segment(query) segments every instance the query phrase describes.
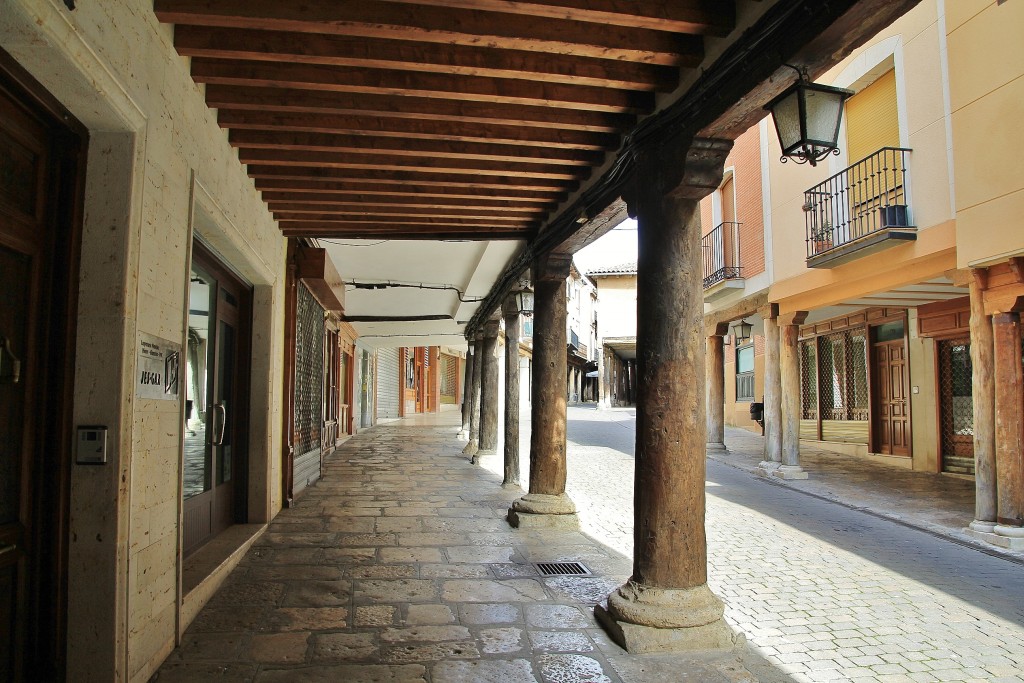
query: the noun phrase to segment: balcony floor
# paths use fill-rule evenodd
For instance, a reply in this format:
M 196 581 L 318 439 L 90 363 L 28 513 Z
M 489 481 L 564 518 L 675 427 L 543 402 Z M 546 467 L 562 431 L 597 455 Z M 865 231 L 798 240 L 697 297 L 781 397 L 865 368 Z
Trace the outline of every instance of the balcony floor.
M 514 530 L 503 519 L 509 505 L 523 491 L 501 488 L 499 478 L 487 468 L 470 465 L 455 438 L 457 412 L 391 422 L 355 436 L 326 461 L 325 478 L 304 493 L 293 508 L 282 511 L 186 632 L 183 641 L 159 670 L 158 681 L 358 681 L 633 682 L 658 680 L 747 681 L 763 663 L 747 648 L 738 653 L 630 656 L 609 640 L 593 618 L 593 606 L 630 575 L 631 560 L 580 532 Z M 531 562 L 579 560 L 594 573 L 589 577 L 541 577 Z

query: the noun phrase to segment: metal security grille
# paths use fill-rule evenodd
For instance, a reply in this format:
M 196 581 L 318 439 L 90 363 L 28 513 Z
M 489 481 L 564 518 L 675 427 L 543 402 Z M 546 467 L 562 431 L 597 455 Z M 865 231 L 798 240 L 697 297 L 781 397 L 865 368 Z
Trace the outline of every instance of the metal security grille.
M 972 388 L 972 368 L 969 338 L 942 340 L 937 343 L 938 364 L 939 368 L 938 378 L 940 403 L 940 433 L 942 453 L 942 470 L 949 473 L 974 474 L 975 467 L 973 442 L 974 426 Z
M 801 381 L 802 419 L 809 420 L 816 420 L 818 415 L 817 386 L 816 370 L 817 366 L 817 353 L 815 340 L 811 339 L 800 343 L 800 363 Z
M 869 421 L 869 407 L 867 369 L 867 352 L 865 331 L 861 329 L 833 333 L 819 337 L 818 388 L 819 406 L 823 420 L 854 421 Z
M 298 461 L 301 456 L 320 449 L 320 443 L 324 354 L 323 349 L 324 325 L 324 310 L 304 285 L 300 284 L 297 289 L 296 324 L 295 393 L 295 444 L 296 470 L 300 469 Z
M 545 563 L 535 563 L 535 566 L 542 576 L 556 576 L 560 575 L 577 576 L 585 576 L 591 574 L 590 570 L 578 562 L 555 562 Z
M 441 354 L 440 359 L 440 393 L 443 398 L 450 398 L 454 402 L 458 380 L 457 375 L 457 361 L 455 357 L 445 354 Z

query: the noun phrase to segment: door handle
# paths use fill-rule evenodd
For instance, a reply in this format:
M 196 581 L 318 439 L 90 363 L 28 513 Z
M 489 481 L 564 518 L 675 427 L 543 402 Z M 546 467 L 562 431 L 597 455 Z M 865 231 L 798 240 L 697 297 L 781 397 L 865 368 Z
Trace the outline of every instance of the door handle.
M 219 431 L 217 431 L 214 440 L 213 445 L 223 445 L 224 436 L 226 427 L 226 406 L 222 403 L 218 403 L 212 407 L 215 411 L 219 409 L 221 416 L 219 427 Z
M 20 359 L 15 356 L 10 347 L 10 340 L 6 337 L 0 334 L 0 383 L 9 379 L 11 384 L 17 384 L 20 378 L 21 364 Z M 10 369 L 5 371 L 4 355 L 6 354 L 10 359 Z

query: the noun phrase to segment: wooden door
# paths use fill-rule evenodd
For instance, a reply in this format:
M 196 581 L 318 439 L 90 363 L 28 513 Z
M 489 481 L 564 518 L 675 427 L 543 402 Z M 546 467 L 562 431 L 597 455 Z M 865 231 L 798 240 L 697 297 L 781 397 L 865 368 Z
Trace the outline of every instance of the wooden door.
M 0 50 L 0 370 L 0 680 L 16 682 L 63 679 L 66 529 L 70 454 L 70 404 L 74 366 L 74 294 L 77 290 L 77 248 L 80 232 L 80 160 L 84 155 L 86 133 L 70 131 L 55 114 L 58 106 Z
M 907 399 L 908 369 L 904 340 L 898 339 L 873 344 L 872 351 L 874 372 L 873 381 L 872 413 L 874 442 L 873 452 L 885 454 L 906 456 L 910 455 L 909 438 L 909 403 Z
M 187 390 L 183 498 L 183 549 L 187 553 L 196 549 L 209 539 L 241 519 L 245 491 L 246 433 L 248 409 L 248 290 L 198 245 L 194 252 L 190 286 L 188 352 L 186 358 Z

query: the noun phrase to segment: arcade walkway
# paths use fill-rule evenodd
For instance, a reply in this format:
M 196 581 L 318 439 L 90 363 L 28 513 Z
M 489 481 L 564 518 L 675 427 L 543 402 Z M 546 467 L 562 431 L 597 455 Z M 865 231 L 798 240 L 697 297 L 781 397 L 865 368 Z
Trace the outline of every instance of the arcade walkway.
M 455 436 L 457 412 L 390 423 L 353 437 L 327 461 L 325 478 L 275 519 L 208 606 L 202 611 L 156 676 L 158 681 L 398 681 L 527 683 L 682 681 L 732 682 L 757 680 L 783 680 L 747 649 L 737 654 L 630 656 L 611 642 L 596 624 L 591 608 L 630 575 L 628 558 L 580 533 L 512 530 L 502 517 L 521 490 L 502 490 L 498 476 L 467 461 Z M 578 561 L 593 573 L 589 576 L 542 576 L 533 563 Z

